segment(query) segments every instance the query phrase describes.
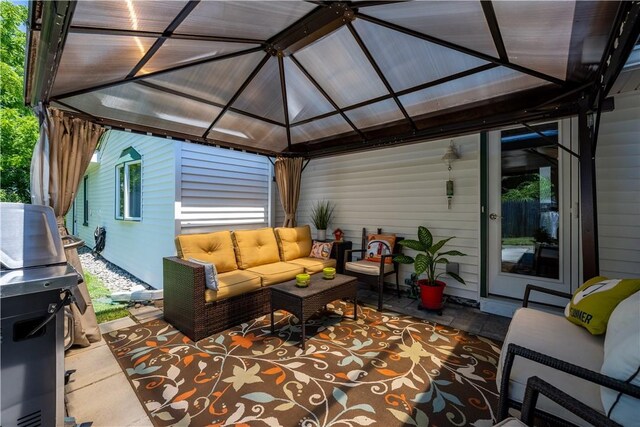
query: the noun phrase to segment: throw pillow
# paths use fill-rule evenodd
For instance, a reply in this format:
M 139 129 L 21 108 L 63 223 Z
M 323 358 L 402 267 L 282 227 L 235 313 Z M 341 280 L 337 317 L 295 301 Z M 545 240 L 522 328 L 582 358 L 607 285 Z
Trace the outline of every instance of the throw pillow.
M 607 279 L 606 277 L 598 276 L 587 281 L 575 292 L 571 300 L 565 309 L 565 315 L 567 319 L 573 323 L 584 327 L 593 335 L 605 334 L 610 315 L 620 302 L 636 292 L 640 289 L 640 279 Z
M 331 253 L 333 244 L 333 242 L 321 242 L 313 241 L 312 250 L 311 248 L 310 257 L 317 258 L 325 260 L 330 258 Z
M 190 257 L 189 261 L 200 265 L 204 266 L 205 276 L 205 283 L 207 288 L 218 292 L 218 284 L 217 271 L 215 265 L 211 263 L 202 261 Z
M 620 302 L 611 315 L 608 329 L 604 343 L 604 357 L 601 372 L 603 374 L 640 387 L 640 351 L 638 351 L 640 344 L 640 292 L 636 292 L 631 296 Z M 622 394 L 605 387 L 601 387 L 601 397 L 605 413 L 608 417 L 622 425 L 640 425 L 640 421 L 637 416 L 638 400 L 628 395 Z
M 366 261 L 380 262 L 382 255 L 392 254 L 396 238 L 395 234 L 372 234 L 367 236 L 367 245 L 365 257 Z M 392 264 L 392 258 L 390 257 L 385 259 L 385 264 Z

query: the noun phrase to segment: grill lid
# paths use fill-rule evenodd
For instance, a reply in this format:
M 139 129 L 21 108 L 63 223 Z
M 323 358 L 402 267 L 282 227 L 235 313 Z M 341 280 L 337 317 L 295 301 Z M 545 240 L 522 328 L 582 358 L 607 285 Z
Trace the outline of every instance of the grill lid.
M 53 209 L 49 206 L 33 205 L 18 203 L 0 203 L 0 262 L 3 268 L 14 269 L 66 263 L 66 258 L 62 242 L 58 230 Z

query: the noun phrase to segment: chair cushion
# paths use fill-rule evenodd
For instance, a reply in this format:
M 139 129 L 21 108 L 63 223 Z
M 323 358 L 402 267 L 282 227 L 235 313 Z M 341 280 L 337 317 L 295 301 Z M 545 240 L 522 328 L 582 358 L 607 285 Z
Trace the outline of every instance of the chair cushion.
M 382 255 L 392 254 L 395 244 L 396 238 L 396 234 L 372 234 L 367 236 L 367 246 L 365 255 L 365 259 L 374 262 L 379 262 Z M 387 257 L 384 262 L 387 264 L 392 264 L 392 259 Z
M 179 257 L 186 260 L 190 258 L 215 264 L 218 273 L 223 273 L 235 270 L 238 268 L 230 231 L 221 231 L 217 232 L 200 234 L 188 234 L 178 235 L 175 240 L 176 249 Z
M 576 324 L 584 327 L 594 335 L 603 334 L 607 331 L 607 325 L 610 315 L 619 303 L 634 293 L 640 290 L 640 279 L 612 279 L 610 280 L 605 277 L 598 276 L 585 282 L 581 287 L 577 289 L 565 310 L 565 315 L 569 321 Z
M 331 255 L 333 244 L 333 242 L 321 242 L 313 241 L 312 249 L 309 256 L 313 258 L 325 260 L 329 259 Z
M 240 269 L 246 269 L 261 265 L 280 262 L 279 251 L 275 235 L 272 228 L 261 228 L 263 229 L 234 231 L 232 235 L 235 247 L 237 264 Z
M 360 261 L 347 262 L 345 265 L 345 270 L 369 275 L 376 276 L 380 274 L 380 261 L 374 262 L 366 260 L 358 260 Z M 384 264 L 384 274 L 394 271 L 394 268 L 393 264 Z
M 252 267 L 246 270 L 255 273 L 261 276 L 262 280 L 262 286 L 267 286 L 294 279 L 297 274 L 304 273 L 304 269 L 302 266 L 285 262 L 276 262 L 268 264 Z
M 261 287 L 261 277 L 257 274 L 241 270 L 235 270 L 235 271 L 219 274 L 218 275 L 218 290 L 216 291 L 209 289 L 205 289 L 205 302 L 212 302 L 228 298 L 258 289 Z
M 280 260 L 287 261 L 302 257 L 308 257 L 310 253 L 312 245 L 311 231 L 309 225 L 290 228 L 283 227 L 275 228 L 275 232 L 279 248 Z
M 499 388 L 502 375 L 503 365 L 508 345 L 512 343 L 585 368 L 599 373 L 603 360 L 603 337 L 591 335 L 588 331 L 567 321 L 564 317 L 528 308 L 520 308 L 515 312 L 504 342 L 498 368 L 496 380 Z M 530 376 L 537 376 L 603 414 L 603 407 L 600 397 L 600 386 L 577 377 L 527 359 L 517 356 L 512 367 L 509 391 L 509 398 L 522 403 L 527 380 Z M 541 410 L 558 416 L 577 425 L 582 425 L 585 421 L 541 395 L 537 407 Z
M 330 267 L 336 267 L 336 259 L 326 259 L 326 260 L 310 257 L 304 257 L 289 261 L 289 263 L 298 265 L 304 267 L 306 273 L 313 274 L 321 272 L 323 268 Z
M 604 344 L 604 360 L 601 370 L 602 374 L 636 385 L 640 387 L 640 291 L 620 302 L 610 317 Z M 631 397 L 623 394 L 617 402 L 619 393 L 601 386 L 601 397 L 603 405 L 610 418 L 624 426 L 640 426 L 640 418 L 637 417 L 640 400 Z

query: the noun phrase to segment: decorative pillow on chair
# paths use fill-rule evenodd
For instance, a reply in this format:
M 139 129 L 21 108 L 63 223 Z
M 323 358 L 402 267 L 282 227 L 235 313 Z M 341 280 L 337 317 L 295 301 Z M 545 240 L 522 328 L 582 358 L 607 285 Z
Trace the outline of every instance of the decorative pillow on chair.
M 191 257 L 188 261 L 204 266 L 206 288 L 216 291 L 218 291 L 218 285 L 217 272 L 215 264 L 198 260 Z
M 313 241 L 312 248 L 310 253 L 310 257 L 322 259 L 326 260 L 330 258 L 330 255 L 332 250 L 333 242 L 321 242 Z
M 607 328 L 607 324 L 612 312 L 620 302 L 636 292 L 640 289 L 640 279 L 607 279 L 606 277 L 598 276 L 585 282 L 581 287 L 577 289 L 568 305 L 565 307 L 565 315 L 569 321 L 578 325 L 586 328 L 591 334 L 596 335 L 604 334 Z
M 366 261 L 380 262 L 382 255 L 392 254 L 396 239 L 396 234 L 372 234 L 367 236 L 367 245 L 365 257 Z M 385 258 L 385 264 L 392 264 L 392 258 Z

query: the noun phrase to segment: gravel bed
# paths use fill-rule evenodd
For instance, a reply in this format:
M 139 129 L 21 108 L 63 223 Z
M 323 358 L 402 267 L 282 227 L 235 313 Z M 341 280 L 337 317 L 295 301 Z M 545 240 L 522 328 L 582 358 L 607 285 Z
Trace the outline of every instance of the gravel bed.
M 116 265 L 106 260 L 100 255 L 93 255 L 90 248 L 84 246 L 78 249 L 79 257 L 84 270 L 99 278 L 110 291 L 115 292 L 128 291 L 136 285 L 141 285 L 148 289 L 152 288 L 150 286 Z

